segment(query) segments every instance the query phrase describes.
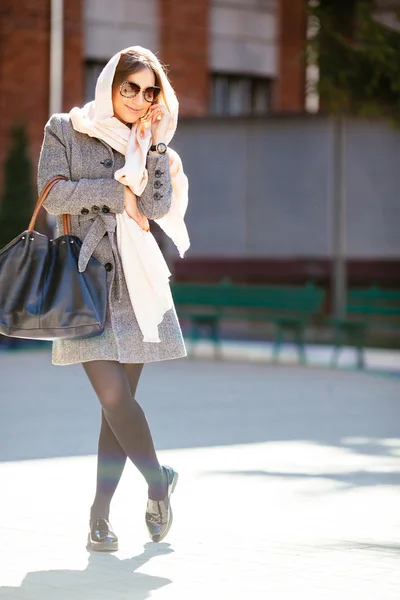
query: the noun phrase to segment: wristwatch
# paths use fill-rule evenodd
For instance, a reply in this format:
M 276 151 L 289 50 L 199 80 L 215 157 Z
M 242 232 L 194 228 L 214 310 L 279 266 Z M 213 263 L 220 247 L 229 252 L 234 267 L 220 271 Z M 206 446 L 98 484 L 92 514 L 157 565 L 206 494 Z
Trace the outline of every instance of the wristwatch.
M 166 153 L 168 148 L 166 144 L 162 142 L 159 143 L 155 145 L 151 145 L 150 150 L 152 151 L 156 151 L 157 153 L 162 155 Z

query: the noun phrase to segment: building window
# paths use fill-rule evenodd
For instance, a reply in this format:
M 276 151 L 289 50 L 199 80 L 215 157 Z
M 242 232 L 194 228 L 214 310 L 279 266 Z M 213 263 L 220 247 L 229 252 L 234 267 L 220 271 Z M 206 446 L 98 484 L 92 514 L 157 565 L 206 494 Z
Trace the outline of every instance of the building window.
M 85 102 L 89 102 L 95 99 L 95 89 L 97 80 L 107 61 L 86 61 L 85 66 Z
M 271 80 L 267 78 L 226 74 L 214 74 L 212 78 L 211 113 L 215 115 L 263 115 L 268 113 L 270 109 Z

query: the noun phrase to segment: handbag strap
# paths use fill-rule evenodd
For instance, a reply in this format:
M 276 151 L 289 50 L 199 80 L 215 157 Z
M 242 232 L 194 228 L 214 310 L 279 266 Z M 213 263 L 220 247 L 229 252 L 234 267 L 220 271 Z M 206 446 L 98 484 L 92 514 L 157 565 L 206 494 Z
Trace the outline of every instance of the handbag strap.
M 58 181 L 67 180 L 67 178 L 63 176 L 59 175 L 54 177 L 48 181 L 39 197 L 37 202 L 30 222 L 27 231 L 32 232 L 34 229 L 36 221 L 39 211 L 48 195 L 50 191 Z M 71 226 L 69 214 L 62 214 L 63 220 L 64 235 L 70 235 Z

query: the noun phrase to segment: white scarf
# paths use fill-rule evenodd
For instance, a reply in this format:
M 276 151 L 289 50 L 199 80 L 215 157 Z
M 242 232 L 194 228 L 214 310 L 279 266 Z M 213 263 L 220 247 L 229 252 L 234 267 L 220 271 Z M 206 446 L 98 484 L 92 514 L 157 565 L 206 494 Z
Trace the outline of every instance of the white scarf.
M 175 93 L 156 56 L 148 50 L 139 46 L 133 46 L 115 54 L 106 65 L 97 80 L 95 100 L 87 104 L 82 108 L 75 107 L 70 112 L 71 121 L 75 130 L 104 141 L 125 156 L 125 166 L 114 173 L 116 180 L 129 187 L 140 198 L 148 182 L 146 163 L 147 154 L 151 143 L 151 132 L 149 128 L 144 128 L 141 122 L 134 123 L 131 129 L 113 116 L 112 87 L 115 71 L 121 56 L 129 50 L 133 50 L 143 56 L 151 57 L 157 67 L 163 90 L 166 105 L 173 117 L 167 136 L 166 143 L 170 142 L 176 130 L 179 104 Z M 167 311 L 174 306 L 169 284 L 170 272 L 157 243 L 152 234 L 143 230 L 125 211 L 121 214 L 116 214 L 117 224 L 117 242 L 131 303 L 145 342 L 160 342 L 158 327 Z M 188 180 L 184 173 L 179 155 L 169 147 L 168 152 L 170 164 L 172 191 L 171 207 L 167 215 L 155 221 L 175 243 L 182 258 L 190 245 L 189 238 L 184 219 L 188 203 Z

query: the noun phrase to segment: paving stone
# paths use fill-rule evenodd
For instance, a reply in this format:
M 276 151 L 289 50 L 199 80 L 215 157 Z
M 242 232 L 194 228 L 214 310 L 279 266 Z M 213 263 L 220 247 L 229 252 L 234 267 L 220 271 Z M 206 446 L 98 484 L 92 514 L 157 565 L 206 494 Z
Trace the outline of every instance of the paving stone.
M 240 600 L 291 599 L 304 595 L 310 600 L 398 600 L 400 596 L 400 573 L 398 567 L 400 552 L 400 378 L 328 369 L 200 360 L 183 360 L 146 366 L 137 394 L 150 422 L 161 461 L 179 470 L 181 480 L 173 497 L 174 524 L 165 542 L 156 545 L 148 541 L 144 520 L 146 486 L 137 471 L 128 463 L 112 505 L 111 521 L 120 539 L 120 551 L 114 555 L 88 554 L 85 549 L 89 508 L 95 484 L 96 446 L 100 408 L 81 367 L 51 367 L 48 351 L 6 353 L 0 354 L 0 537 L 0 600 L 173 600 Z

